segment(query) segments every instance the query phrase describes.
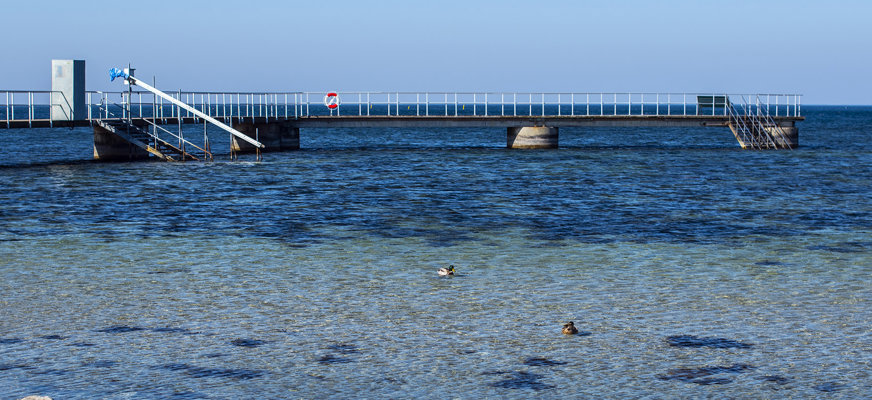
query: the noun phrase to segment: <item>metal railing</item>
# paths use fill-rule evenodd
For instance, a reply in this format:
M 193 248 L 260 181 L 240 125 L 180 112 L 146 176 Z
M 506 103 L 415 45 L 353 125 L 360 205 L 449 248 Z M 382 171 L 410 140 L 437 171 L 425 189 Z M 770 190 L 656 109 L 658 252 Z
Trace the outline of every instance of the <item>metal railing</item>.
M 97 116 L 94 120 L 108 119 L 125 120 L 129 123 L 131 119 L 135 119 L 144 121 L 152 127 L 151 133 L 147 130 L 143 130 L 149 137 L 152 143 L 148 144 L 156 149 L 158 142 L 171 143 L 161 137 L 160 132 L 176 140 L 178 144 L 178 148 L 181 152 L 183 161 L 185 155 L 190 154 L 185 148 L 189 146 L 201 151 L 207 161 L 215 158 L 209 149 L 209 139 L 204 133 L 204 145 L 201 147 L 184 138 L 182 129 L 177 134 L 158 125 L 153 118 L 142 118 L 132 115 L 126 111 L 127 109 L 124 105 L 115 103 L 99 103 L 97 110 Z M 117 114 L 109 109 L 123 110 L 125 115 Z
M 341 103 L 333 110 L 324 105 L 325 92 L 199 92 L 177 91 L 170 95 L 214 118 L 229 121 L 253 118 L 278 119 L 292 119 L 308 117 L 349 116 L 483 117 L 500 116 L 534 117 L 623 116 L 688 116 L 707 115 L 728 116 L 728 111 L 722 107 L 709 107 L 697 102 L 698 96 L 757 99 L 758 104 L 748 109 L 778 117 L 801 117 L 801 94 L 753 94 L 749 95 L 714 93 L 596 93 L 574 92 L 557 93 L 533 92 L 337 92 Z M 122 117 L 126 117 L 127 109 L 138 117 L 165 120 L 181 117 L 200 122 L 192 113 L 169 104 L 159 97 L 145 91 L 88 91 L 86 95 L 88 120 L 94 120 L 110 109 L 99 109 L 100 104 L 118 104 Z M 51 97 L 52 91 L 7 91 L 0 91 L 0 123 L 6 122 L 7 128 L 14 121 L 50 120 L 52 105 Z
M 732 96 L 727 94 L 711 93 L 601 93 L 469 92 L 337 92 L 342 104 L 330 111 L 322 103 L 323 93 L 303 92 L 300 115 L 305 116 L 343 115 L 348 116 L 415 116 L 422 117 L 496 116 L 566 117 L 577 116 L 658 116 L 727 115 L 727 111 L 722 108 L 712 107 L 708 114 L 700 112 L 697 96 Z M 785 116 L 800 116 L 800 95 L 784 94 L 759 95 L 775 102 L 766 105 Z
M 741 138 L 740 142 L 750 144 L 752 148 L 782 148 L 793 149 L 790 141 L 781 126 L 775 121 L 770 113 L 770 106 L 764 103 L 759 94 L 752 97 L 740 96 L 741 103 L 730 104 L 728 108 L 730 113 L 730 121 L 737 133 Z
M 40 120 L 49 120 L 51 125 L 53 108 L 57 108 L 63 110 L 62 104 L 67 104 L 69 107 L 69 101 L 63 92 L 57 91 L 36 91 L 14 90 L 0 90 L 0 97 L 4 102 L 0 110 L 0 123 L 4 123 L 8 129 L 12 122 L 20 122 L 24 121 L 28 122 L 28 127 L 32 126 L 33 121 Z

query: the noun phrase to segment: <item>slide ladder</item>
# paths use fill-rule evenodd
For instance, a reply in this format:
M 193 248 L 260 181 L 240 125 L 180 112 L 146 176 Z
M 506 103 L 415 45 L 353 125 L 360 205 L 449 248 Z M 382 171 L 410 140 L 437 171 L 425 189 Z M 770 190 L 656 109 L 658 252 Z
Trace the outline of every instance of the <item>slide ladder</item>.
M 136 122 L 142 126 L 133 123 L 133 119 L 129 118 L 130 110 L 126 113 L 128 118 L 119 118 L 108 111 L 108 105 L 101 104 L 101 111 L 98 115 L 106 115 L 114 118 L 100 119 L 96 120 L 98 125 L 163 160 L 169 161 L 200 160 L 191 152 L 195 149 L 202 153 L 204 159 L 213 159 L 212 154 L 209 149 L 208 139 L 202 148 L 161 127 L 155 121 L 151 121 L 145 118 L 137 118 Z M 110 77 L 113 82 L 115 78 L 123 78 L 128 84 L 138 86 L 169 102 L 226 131 L 259 149 L 263 149 L 264 145 L 258 141 L 189 105 L 131 76 L 128 69 L 121 70 L 114 67 L 110 72 Z M 160 138 L 157 134 L 158 130 L 177 139 L 178 146 Z M 151 131 L 144 125 L 151 124 Z

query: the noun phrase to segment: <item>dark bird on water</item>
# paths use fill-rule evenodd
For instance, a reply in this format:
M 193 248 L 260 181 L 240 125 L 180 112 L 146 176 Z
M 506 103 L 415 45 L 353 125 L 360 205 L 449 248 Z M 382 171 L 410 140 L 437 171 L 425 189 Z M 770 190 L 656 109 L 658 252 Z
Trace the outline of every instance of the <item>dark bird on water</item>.
M 569 322 L 563 325 L 562 333 L 567 335 L 576 334 L 578 333 L 578 329 L 575 327 L 573 322 L 569 320 Z
M 455 268 L 452 264 L 447 268 L 441 268 L 437 271 L 438 275 L 442 276 L 455 275 Z

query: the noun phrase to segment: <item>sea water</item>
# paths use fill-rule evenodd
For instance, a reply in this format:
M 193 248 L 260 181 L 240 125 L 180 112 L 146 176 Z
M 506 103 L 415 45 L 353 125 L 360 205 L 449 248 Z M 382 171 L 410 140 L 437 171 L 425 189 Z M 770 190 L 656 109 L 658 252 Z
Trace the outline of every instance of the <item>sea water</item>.
M 212 163 L 91 162 L 91 129 L 0 130 L 0 399 L 16 399 L 33 393 L 58 399 L 393 398 L 507 398 L 859 398 L 872 396 L 872 107 L 804 107 L 799 149 L 788 151 L 742 151 L 726 128 L 608 129 L 560 129 L 560 150 L 506 150 L 504 131 L 493 129 L 303 129 L 302 150 L 265 154 L 262 163 L 244 154 L 237 162 L 220 155 Z M 572 320 L 582 333 L 566 337 L 559 330 Z M 437 268 L 456 265 L 456 277 L 438 277 Z M 219 153 L 227 134 L 209 131 Z

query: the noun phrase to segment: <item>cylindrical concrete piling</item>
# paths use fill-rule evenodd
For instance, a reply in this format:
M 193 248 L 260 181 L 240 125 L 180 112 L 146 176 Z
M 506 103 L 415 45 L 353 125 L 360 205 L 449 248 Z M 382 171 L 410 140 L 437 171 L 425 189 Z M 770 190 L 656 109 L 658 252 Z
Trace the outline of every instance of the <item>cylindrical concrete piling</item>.
M 252 138 L 254 138 L 265 145 L 265 148 L 261 150 L 265 152 L 273 151 L 296 150 L 300 148 L 300 133 L 299 128 L 290 126 L 289 124 L 281 121 L 260 123 L 245 122 L 234 124 L 233 128 Z M 250 153 L 256 150 L 254 146 L 232 135 L 231 149 L 235 152 Z
M 507 128 L 507 147 L 519 149 L 551 149 L 558 148 L 558 127 L 552 127 L 536 126 L 534 127 L 511 127 Z
M 794 126 L 782 126 L 780 128 L 782 135 L 777 132 L 775 128 L 764 128 L 770 136 L 774 138 L 779 148 L 788 148 L 792 149 L 798 147 L 798 128 Z

